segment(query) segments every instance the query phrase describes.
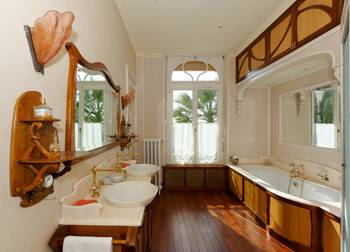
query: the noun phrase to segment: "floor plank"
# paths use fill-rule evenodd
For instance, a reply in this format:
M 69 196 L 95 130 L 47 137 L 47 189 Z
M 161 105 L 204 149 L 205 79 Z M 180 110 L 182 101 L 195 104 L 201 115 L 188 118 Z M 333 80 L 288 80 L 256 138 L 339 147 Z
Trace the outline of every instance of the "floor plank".
M 159 252 L 232 252 L 290 252 L 292 250 L 273 238 L 262 228 L 258 224 L 249 210 L 235 197 L 225 192 L 163 192 L 154 202 L 152 231 L 153 235 L 153 241 L 152 252 Z

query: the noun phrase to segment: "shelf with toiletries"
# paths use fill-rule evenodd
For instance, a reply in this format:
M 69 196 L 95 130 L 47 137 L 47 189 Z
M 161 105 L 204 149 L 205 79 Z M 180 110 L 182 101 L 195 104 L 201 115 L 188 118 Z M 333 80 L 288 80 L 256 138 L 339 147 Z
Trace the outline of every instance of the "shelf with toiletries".
M 54 117 L 52 108 L 48 106 L 40 93 L 35 91 L 24 92 L 16 101 L 13 120 L 11 144 L 10 173 L 10 179 L 11 195 L 21 197 L 21 207 L 27 207 L 36 204 L 54 191 L 53 186 L 54 177 L 57 177 L 61 163 L 61 155 L 58 137 L 58 131 L 54 124 L 60 120 Z

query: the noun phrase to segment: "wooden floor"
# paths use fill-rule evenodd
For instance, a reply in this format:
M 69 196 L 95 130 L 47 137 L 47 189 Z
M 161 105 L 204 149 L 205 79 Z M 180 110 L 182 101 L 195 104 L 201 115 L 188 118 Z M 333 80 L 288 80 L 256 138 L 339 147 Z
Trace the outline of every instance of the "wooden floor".
M 155 201 L 153 212 L 153 225 L 152 229 L 153 235 L 153 246 L 152 252 L 171 252 L 192 251 L 223 252 L 227 251 L 240 252 L 271 251 L 282 252 L 291 250 L 273 238 L 263 229 L 257 224 L 252 215 L 234 196 L 224 192 L 164 192 Z

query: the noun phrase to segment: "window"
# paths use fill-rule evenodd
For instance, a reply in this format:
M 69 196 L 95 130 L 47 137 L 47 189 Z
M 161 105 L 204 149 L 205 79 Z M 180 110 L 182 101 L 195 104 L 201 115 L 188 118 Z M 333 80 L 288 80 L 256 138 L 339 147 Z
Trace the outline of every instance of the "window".
M 339 132 L 338 128 L 339 122 L 339 98 L 337 85 L 328 85 L 322 87 L 316 88 L 311 91 L 312 95 L 313 105 L 313 145 L 319 147 L 334 148 L 338 148 L 339 142 Z
M 202 61 L 188 61 L 178 65 L 172 73 L 171 78 L 172 81 L 219 81 L 219 78 L 218 74 L 215 69 L 211 64 L 206 63 Z
M 219 77 L 220 73 L 214 68 L 213 64 L 202 61 L 189 60 L 180 64 L 176 64 L 174 68 L 168 68 L 168 83 L 169 95 L 168 116 L 169 120 L 168 135 L 169 142 L 168 155 L 168 161 L 174 163 L 211 163 L 220 162 L 222 158 L 221 154 L 222 150 L 221 145 L 222 141 L 220 127 L 222 111 L 222 85 Z M 214 57 L 220 69 L 223 62 L 222 58 Z M 169 58 L 169 66 L 174 65 L 173 58 Z

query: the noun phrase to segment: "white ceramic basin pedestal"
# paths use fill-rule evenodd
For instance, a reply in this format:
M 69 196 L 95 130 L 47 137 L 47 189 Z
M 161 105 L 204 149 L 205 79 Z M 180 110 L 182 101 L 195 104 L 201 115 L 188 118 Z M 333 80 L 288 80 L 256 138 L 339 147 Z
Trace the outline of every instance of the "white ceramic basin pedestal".
M 118 207 L 144 207 L 148 205 L 154 198 L 158 192 L 158 187 L 148 182 L 138 181 L 125 181 L 108 187 L 104 190 L 103 195 L 106 201 L 111 205 Z
M 127 167 L 127 174 L 131 176 L 144 177 L 152 177 L 159 171 L 160 167 L 155 165 L 149 164 L 132 164 Z

